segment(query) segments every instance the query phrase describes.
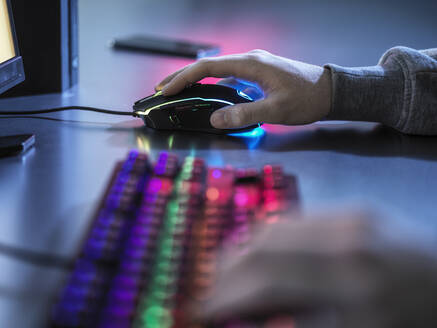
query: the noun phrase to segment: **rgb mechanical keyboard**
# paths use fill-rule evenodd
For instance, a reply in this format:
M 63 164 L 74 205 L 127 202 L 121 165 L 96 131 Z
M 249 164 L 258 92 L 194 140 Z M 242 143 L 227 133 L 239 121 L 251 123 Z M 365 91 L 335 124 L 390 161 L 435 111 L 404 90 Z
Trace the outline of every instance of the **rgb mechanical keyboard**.
M 214 283 L 217 262 L 216 253 L 221 246 L 245 247 L 254 225 L 277 220 L 280 213 L 297 206 L 297 191 L 294 177 L 284 175 L 280 166 L 265 165 L 262 170 L 207 167 L 202 159 L 187 157 L 180 164 L 176 155 L 161 153 L 153 166 L 146 155 L 132 150 L 125 160 L 116 165 L 110 182 L 89 229 L 71 273 L 60 290 L 51 313 L 51 327 L 146 327 L 151 328 L 190 327 L 187 307 L 202 303 L 209 297 Z

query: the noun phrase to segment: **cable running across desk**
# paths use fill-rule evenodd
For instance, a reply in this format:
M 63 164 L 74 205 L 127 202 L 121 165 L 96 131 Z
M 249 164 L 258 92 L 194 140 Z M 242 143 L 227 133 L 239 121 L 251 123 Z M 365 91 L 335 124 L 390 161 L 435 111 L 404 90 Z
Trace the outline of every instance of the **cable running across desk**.
M 138 117 L 134 112 L 119 111 L 97 108 L 93 107 L 81 106 L 67 106 L 63 107 L 59 107 L 39 110 L 14 111 L 0 111 L 0 115 L 24 115 L 43 114 L 63 111 L 72 110 L 92 111 L 95 112 L 116 115 L 120 115 Z
M 54 255 L 36 252 L 32 250 L 19 248 L 0 243 L 0 254 L 1 254 L 32 264 L 44 266 L 49 266 L 67 269 L 71 269 L 73 262 L 66 258 Z M 132 112 L 119 111 L 96 108 L 92 107 L 78 106 L 67 106 L 65 107 L 61 107 L 39 110 L 13 111 L 0 111 L 0 115 L 12 115 L 16 116 L 21 115 L 26 115 L 43 114 L 63 111 L 72 110 L 92 111 L 101 113 L 117 115 L 136 116 L 136 114 Z

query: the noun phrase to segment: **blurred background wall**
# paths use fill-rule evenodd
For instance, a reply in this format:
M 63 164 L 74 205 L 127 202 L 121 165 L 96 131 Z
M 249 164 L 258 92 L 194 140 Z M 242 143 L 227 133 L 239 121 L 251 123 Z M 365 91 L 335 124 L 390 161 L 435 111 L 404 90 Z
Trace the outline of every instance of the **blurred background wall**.
M 97 105 L 130 107 L 135 100 L 153 91 L 153 85 L 172 72 L 192 61 L 185 59 L 145 54 L 127 53 L 121 57 L 116 51 L 108 51 L 107 47 L 111 38 L 139 34 L 179 38 L 220 44 L 222 48 L 222 54 L 245 52 L 258 47 L 283 56 L 316 64 L 334 63 L 345 66 L 362 66 L 375 65 L 382 54 L 391 47 L 401 45 L 416 48 L 437 47 L 437 1 L 423 0 L 410 1 L 344 0 L 161 0 L 79 0 L 79 47 L 80 61 L 79 77 L 81 94 L 86 95 L 89 103 L 89 90 L 94 90 Z M 119 90 L 119 100 L 113 92 L 110 97 L 103 97 L 109 90 Z M 113 80 L 114 75 L 120 76 L 120 79 Z M 106 76 L 111 76 L 110 81 L 106 81 Z M 155 56 L 152 62 L 149 56 Z M 85 71 L 92 74 L 80 74 Z
M 263 48 L 281 55 L 318 64 L 333 62 L 343 65 L 358 66 L 373 65 L 384 51 L 392 46 L 403 45 L 415 48 L 437 47 L 437 1 L 423 0 L 412 1 L 400 0 L 396 1 L 358 0 L 224 0 L 162 0 L 158 1 L 146 0 L 96 0 L 90 1 L 80 0 L 80 19 L 92 22 L 93 30 L 81 31 L 82 40 L 91 33 L 100 33 L 103 43 L 112 37 L 133 33 L 145 33 L 166 36 L 179 37 L 222 44 L 224 53 L 248 51 L 253 48 Z M 117 7 L 118 17 L 104 15 L 106 6 Z M 82 48 L 82 54 L 93 49 L 87 48 Z

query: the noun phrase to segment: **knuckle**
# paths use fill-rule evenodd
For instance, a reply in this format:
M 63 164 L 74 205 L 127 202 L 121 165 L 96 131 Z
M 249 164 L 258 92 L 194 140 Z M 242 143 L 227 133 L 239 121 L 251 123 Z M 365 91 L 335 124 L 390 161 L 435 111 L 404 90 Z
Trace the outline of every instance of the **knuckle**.
M 183 84 L 186 85 L 193 83 L 186 75 L 182 75 L 179 77 Z
M 207 58 L 203 58 L 199 60 L 198 60 L 196 64 L 196 66 L 202 70 L 205 69 L 210 66 L 211 62 L 211 60 Z
M 258 63 L 260 59 L 260 55 L 258 53 L 254 53 L 250 52 L 245 55 L 245 60 L 249 62 L 250 64 L 254 64 Z
M 243 59 L 245 63 L 251 72 L 255 79 L 263 79 L 263 75 L 266 73 L 266 67 L 265 63 L 267 62 L 264 54 L 259 52 L 249 52 L 244 55 Z
M 205 76 L 211 75 L 211 64 L 212 64 L 211 60 L 207 59 L 201 59 L 201 60 L 198 64 L 197 68 L 200 75 L 207 75 Z
M 238 108 L 234 108 L 233 110 L 225 110 L 224 113 L 224 120 L 227 126 L 232 125 L 232 127 L 235 123 L 236 117 L 238 115 L 236 110 L 238 110 Z
M 198 60 L 197 59 L 196 65 L 204 65 L 210 61 L 208 58 L 202 58 Z
M 252 50 L 248 53 L 255 54 L 267 54 L 268 52 L 262 49 L 254 49 Z
M 250 111 L 247 110 L 247 107 L 239 106 L 234 109 L 233 122 L 236 126 L 240 126 L 244 124 L 250 120 Z

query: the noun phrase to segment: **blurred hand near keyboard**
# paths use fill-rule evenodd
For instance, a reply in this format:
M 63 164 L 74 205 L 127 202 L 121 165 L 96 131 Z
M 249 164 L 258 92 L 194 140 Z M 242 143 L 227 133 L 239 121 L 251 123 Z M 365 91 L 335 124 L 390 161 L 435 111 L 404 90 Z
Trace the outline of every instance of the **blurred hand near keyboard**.
M 332 326 L 326 323 L 321 327 L 362 328 L 397 327 L 436 327 L 437 289 L 437 259 L 431 248 L 410 231 L 393 229 L 396 225 L 368 214 L 351 212 L 281 222 L 266 226 L 254 236 L 246 253 L 237 256 L 232 250 L 224 252 L 216 287 L 212 298 L 202 310 L 200 317 L 203 321 L 216 323 L 237 318 L 256 318 L 281 312 L 298 314 L 300 310 L 309 315 L 330 311 L 333 319 Z
M 272 54 L 262 50 L 256 50 L 243 54 L 231 55 L 212 58 L 205 58 L 185 67 L 169 76 L 156 86 L 156 90 L 162 90 L 164 95 L 172 95 L 178 93 L 185 87 L 207 77 L 218 77 L 222 78 L 233 77 L 253 82 L 259 85 L 265 94 L 265 98 L 252 103 L 239 104 L 218 110 L 211 116 L 211 124 L 217 128 L 235 128 L 255 124 L 259 122 L 297 125 L 311 123 L 322 119 L 329 113 L 331 104 L 331 77 L 328 69 L 292 60 Z

